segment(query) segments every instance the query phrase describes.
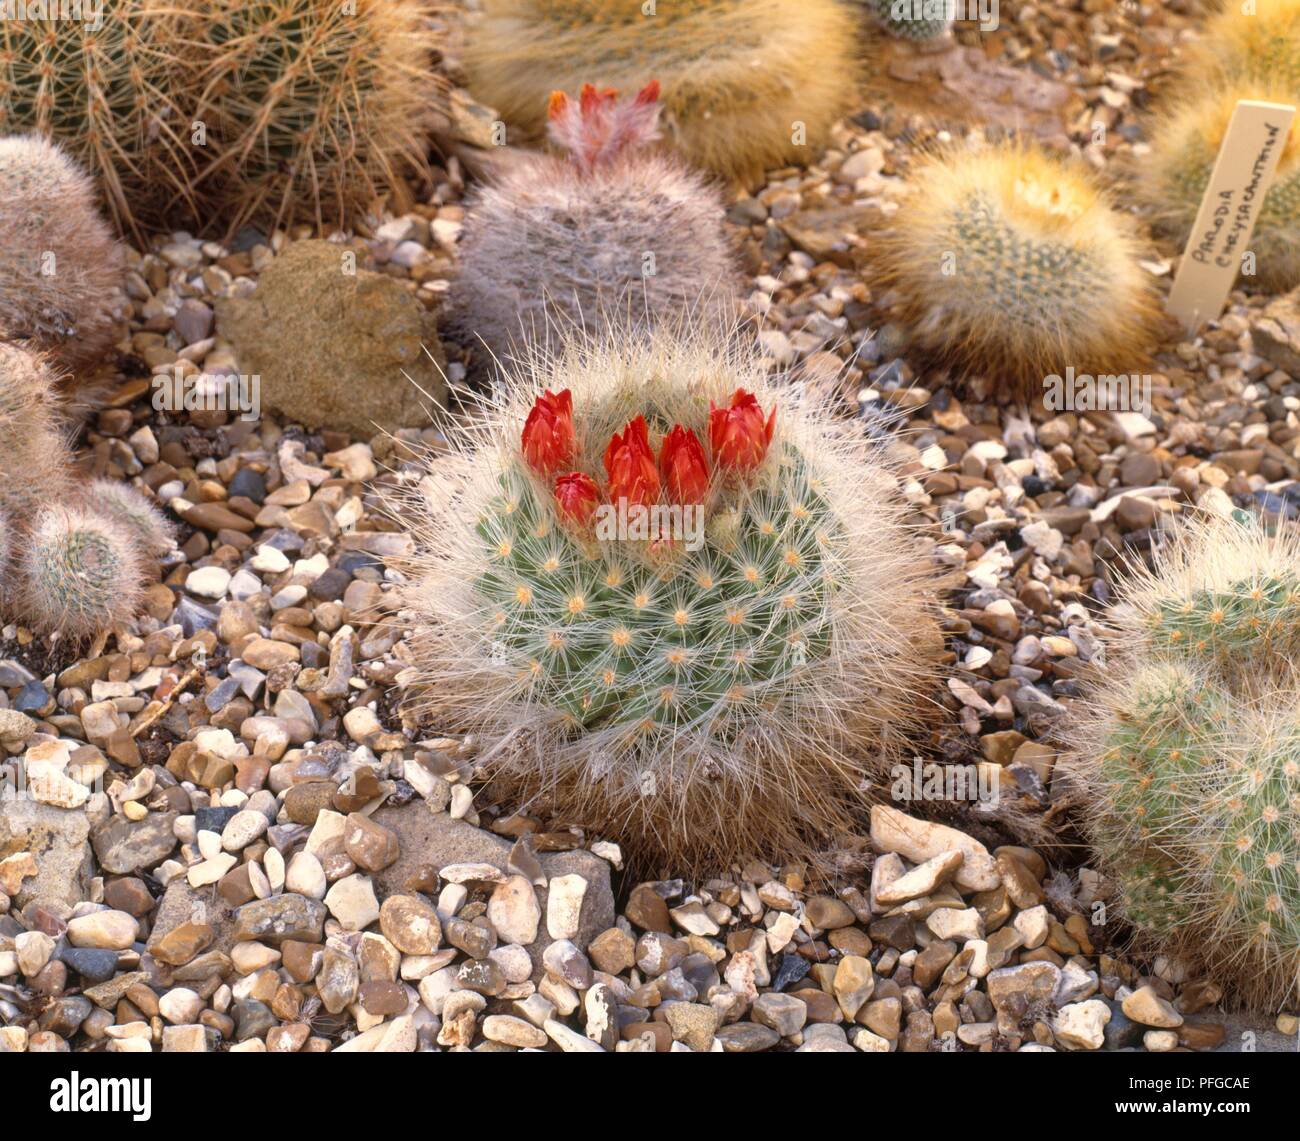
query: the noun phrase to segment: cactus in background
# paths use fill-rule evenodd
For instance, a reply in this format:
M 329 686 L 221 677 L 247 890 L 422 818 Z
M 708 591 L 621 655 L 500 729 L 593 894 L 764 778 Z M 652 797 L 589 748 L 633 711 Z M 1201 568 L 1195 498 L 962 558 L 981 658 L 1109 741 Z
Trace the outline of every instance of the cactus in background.
M 854 87 L 855 18 L 849 8 L 832 0 L 691 0 L 659 5 L 652 15 L 626 0 L 485 0 L 482 17 L 468 29 L 464 60 L 475 96 L 536 139 L 544 133 L 546 97 L 553 90 L 573 91 L 588 80 L 601 88 L 634 89 L 649 76 L 658 77 L 664 93 L 666 133 L 691 163 L 729 177 L 753 178 L 769 168 L 812 159 L 810 148 L 846 109 Z
M 77 642 L 124 622 L 139 610 L 146 563 L 171 546 L 171 529 L 159 512 L 136 491 L 103 479 L 85 485 L 75 474 L 70 447 L 60 431 L 54 392 L 55 375 L 41 358 L 17 346 L 0 342 L 0 584 L 0 609 L 6 621 L 19 620 L 41 634 L 59 634 Z
M 1300 90 L 1261 80 L 1212 89 L 1202 93 L 1191 90 L 1151 127 L 1151 150 L 1136 171 L 1136 188 L 1159 230 L 1182 247 L 1190 234 L 1235 106 L 1240 98 L 1295 103 Z M 1244 271 L 1238 281 L 1244 286 L 1256 284 L 1268 292 L 1283 292 L 1300 283 L 1300 118 L 1293 122 L 1274 180 L 1258 213 L 1249 251 L 1255 255 L 1254 275 Z
M 556 92 L 550 102 L 550 135 L 568 151 L 566 156 L 538 155 L 507 169 L 498 182 L 482 191 L 470 212 L 461 252 L 455 321 L 470 334 L 480 336 L 499 356 L 518 335 L 541 329 L 549 315 L 564 325 L 591 329 L 618 316 L 620 302 L 636 320 L 676 320 L 694 308 L 722 316 L 733 297 L 730 256 L 722 225 L 723 207 L 719 194 L 671 156 L 644 149 L 657 135 L 657 85 L 652 83 L 630 101 L 586 86 L 576 102 Z
M 1248 6 L 1241 0 L 1226 0 L 1207 22 L 1199 37 L 1187 51 L 1182 73 L 1188 87 L 1203 85 L 1208 74 L 1235 85 L 1246 84 L 1283 85 L 1290 91 L 1292 102 L 1300 92 L 1300 0 L 1255 0 Z
M 898 39 L 917 41 L 931 41 L 943 36 L 952 25 L 952 19 L 941 0 L 870 0 L 870 5 L 877 21 L 888 34 Z M 933 15 L 934 10 L 942 11 L 940 15 Z
M 125 274 L 122 251 L 96 210 L 94 188 L 88 176 L 58 147 L 38 137 L 0 138 L 0 339 L 27 341 L 68 369 L 97 361 L 114 341 L 114 301 Z
M 144 569 L 132 535 L 108 517 L 80 507 L 52 506 L 39 511 L 24 535 L 24 545 L 17 558 L 18 583 L 16 602 L 20 614 L 34 629 L 59 633 L 78 641 L 129 620 L 140 610 Z
M 990 378 L 999 387 L 1025 398 L 1042 394 L 1044 378 L 1072 367 L 1081 374 L 1133 373 L 1148 356 L 1156 310 L 1153 291 L 1138 264 L 1139 246 L 1129 219 L 1117 212 L 1081 166 L 1017 144 L 1005 144 L 982 151 L 939 155 L 923 162 L 910 178 L 915 190 L 895 215 L 893 228 L 880 237 L 878 269 L 886 286 L 892 289 L 919 346 L 944 361 Z
M 403 196 L 401 171 L 425 169 L 425 128 L 445 97 L 445 84 L 433 70 L 443 33 L 431 18 L 437 6 L 432 0 L 357 0 L 349 4 L 296 0 L 106 0 L 100 25 L 74 20 L 0 20 L 0 133 L 35 131 L 61 142 L 97 177 L 117 225 L 141 237 L 150 227 L 171 223 L 207 228 L 220 223 L 233 229 L 246 219 L 284 225 L 296 220 L 349 223 L 384 190 Z
M 1217 519 L 1195 525 L 1166 553 L 1128 583 L 1115 614 L 1115 652 L 1094 687 L 1094 702 L 1077 702 L 1072 712 L 1073 764 L 1090 796 L 1088 826 L 1102 866 L 1116 884 L 1121 912 L 1147 944 L 1200 959 L 1254 1005 L 1265 1010 L 1294 992 L 1300 969 L 1300 695 L 1292 662 L 1300 626 L 1300 537 L 1291 531 L 1269 536 L 1259 526 Z
M 536 348 L 516 365 L 487 417 L 453 438 L 453 455 L 432 461 L 418 488 L 392 508 L 418 542 L 404 601 L 417 623 L 412 692 L 433 724 L 475 732 L 496 787 L 524 807 L 595 828 L 617 839 L 640 865 L 716 870 L 747 854 L 794 859 L 850 825 L 872 779 L 885 775 L 923 713 L 942 643 L 931 608 L 935 577 L 910 544 L 893 478 L 876 447 L 811 401 L 769 385 L 756 352 L 701 326 L 686 324 L 639 338 L 575 338 L 551 356 Z

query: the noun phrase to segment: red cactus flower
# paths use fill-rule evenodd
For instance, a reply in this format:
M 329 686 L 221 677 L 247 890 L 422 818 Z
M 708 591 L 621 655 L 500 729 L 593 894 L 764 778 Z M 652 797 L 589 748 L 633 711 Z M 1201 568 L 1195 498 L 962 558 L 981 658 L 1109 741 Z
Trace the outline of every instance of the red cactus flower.
M 659 496 L 660 482 L 654 456 L 648 441 L 648 429 L 644 416 L 638 416 L 626 425 L 622 435 L 615 434 L 608 445 L 604 458 L 604 465 L 609 481 L 610 500 L 615 502 L 624 497 L 630 504 L 649 506 L 656 502 Z
M 557 510 L 563 519 L 580 526 L 589 523 L 600 501 L 600 494 L 598 486 L 590 476 L 580 472 L 572 472 L 558 477 L 555 487 L 555 499 Z
M 678 504 L 694 504 L 703 502 L 709 483 L 709 471 L 703 448 L 694 432 L 679 425 L 674 425 L 664 440 L 660 455 L 660 464 L 669 499 Z
M 571 159 L 583 171 L 589 173 L 599 164 L 611 162 L 625 152 L 645 145 L 658 138 L 659 90 L 658 82 L 652 80 L 632 99 L 619 99 L 617 91 L 611 88 L 600 90 L 588 83 L 583 86 L 576 104 L 560 91 L 551 93 L 548 106 L 548 132 L 553 141 L 569 152 Z
M 710 401 L 709 434 L 711 447 L 716 461 L 722 466 L 739 471 L 749 471 L 757 468 L 764 458 L 772 439 L 776 420 L 776 408 L 766 420 L 755 396 L 738 387 L 727 407 L 717 408 Z
M 548 477 L 571 464 L 576 452 L 576 438 L 572 415 L 572 398 L 570 390 L 566 389 L 555 395 L 548 390 L 538 397 L 526 420 L 522 434 L 522 450 L 529 465 L 540 475 Z

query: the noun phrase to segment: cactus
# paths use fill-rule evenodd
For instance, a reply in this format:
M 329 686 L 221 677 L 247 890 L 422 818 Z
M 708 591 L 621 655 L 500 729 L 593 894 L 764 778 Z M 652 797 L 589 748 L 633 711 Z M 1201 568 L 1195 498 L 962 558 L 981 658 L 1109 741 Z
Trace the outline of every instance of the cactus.
M 461 252 L 456 322 L 501 354 L 519 331 L 534 331 L 550 316 L 559 316 L 561 324 L 589 328 L 616 315 L 621 300 L 639 317 L 674 320 L 690 309 L 722 310 L 731 299 L 729 250 L 722 229 L 723 206 L 718 194 L 673 157 L 643 149 L 657 134 L 657 86 L 651 83 L 633 100 L 618 101 L 613 92 L 598 93 L 588 85 L 575 102 L 558 93 L 551 99 L 551 136 L 569 151 L 565 157 L 538 155 L 508 169 L 497 183 L 483 191 L 471 210 Z
M 5 621 L 17 619 L 42 634 L 59 634 L 77 643 L 117 625 L 135 615 L 141 599 L 146 561 L 171 546 L 170 527 L 138 492 L 104 479 L 85 484 L 75 475 L 70 448 L 60 429 L 55 392 L 55 375 L 40 357 L 20 347 L 0 342 L 0 584 L 0 609 Z
M 1233 84 L 1282 84 L 1291 92 L 1290 102 L 1300 93 L 1300 0 L 1254 0 L 1249 6 L 1241 0 L 1226 0 L 1207 22 L 1200 36 L 1188 51 L 1181 71 L 1187 86 L 1204 85 L 1207 76 L 1216 76 Z
M 1202 960 L 1253 1005 L 1265 1010 L 1294 992 L 1300 969 L 1300 709 L 1291 662 L 1300 628 L 1300 536 L 1291 531 L 1269 535 L 1259 525 L 1220 519 L 1195 524 L 1149 569 L 1130 579 L 1114 616 L 1114 653 L 1094 683 L 1094 702 L 1077 702 L 1071 718 L 1075 769 L 1090 797 L 1089 828 L 1101 865 L 1116 883 L 1121 912 L 1147 944 Z
M 571 91 L 587 80 L 602 88 L 634 89 L 651 76 L 659 78 L 664 93 L 666 132 L 690 163 L 729 177 L 753 178 L 769 168 L 811 159 L 811 147 L 847 109 L 855 81 L 854 45 L 857 32 L 852 11 L 833 0 L 679 0 L 647 10 L 627 0 L 486 0 L 482 18 L 468 29 L 464 60 L 474 94 L 534 139 L 544 134 L 546 96 L 554 89 Z
M 1202 93 L 1190 92 L 1152 127 L 1151 153 L 1142 160 L 1136 176 L 1137 193 L 1149 210 L 1158 229 L 1181 246 L 1188 240 L 1236 102 L 1246 98 L 1285 103 L 1297 101 L 1297 89 L 1261 81 L 1226 87 L 1216 87 Z M 1285 291 L 1300 283 L 1300 119 L 1294 121 L 1273 182 L 1259 211 L 1249 249 L 1255 256 L 1254 275 L 1243 272 L 1239 282 L 1273 292 Z
M 425 127 L 445 99 L 445 85 L 432 68 L 442 37 L 431 0 L 357 0 L 349 4 L 296 0 L 106 0 L 100 24 L 70 20 L 0 20 L 0 132 L 36 131 L 65 144 L 98 179 L 116 223 L 140 237 L 159 224 L 226 225 L 232 230 L 246 219 L 284 225 L 296 220 L 349 223 L 384 189 L 402 198 L 401 169 L 424 170 Z
M 944 0 L 869 0 L 876 20 L 887 33 L 897 39 L 917 41 L 933 41 L 944 35 L 951 27 L 953 21 Z
M 439 726 L 475 732 L 496 790 L 518 805 L 611 834 L 641 867 L 716 869 L 745 854 L 793 859 L 850 825 L 872 779 L 883 776 L 924 711 L 941 643 L 931 608 L 932 572 L 916 557 L 901 519 L 896 487 L 875 446 L 805 397 L 768 386 L 757 351 L 693 323 L 637 338 L 576 338 L 549 355 L 537 348 L 515 365 L 487 417 L 453 437 L 453 455 L 432 461 L 416 492 L 392 508 L 418 542 L 404 599 L 417 625 L 411 684 L 423 714 Z M 675 537 L 639 529 L 636 504 L 683 509 Z M 610 527 L 620 500 L 629 526 L 622 541 Z M 693 542 L 689 507 L 699 506 L 705 523 Z
M 114 298 L 124 279 L 123 253 L 96 210 L 92 182 L 60 148 L 37 137 L 0 138 L 0 276 L 0 339 L 27 341 L 68 368 L 96 362 L 114 341 Z
M 24 544 L 17 560 L 18 579 L 17 605 L 24 620 L 38 630 L 56 632 L 78 641 L 127 621 L 137 613 L 141 602 L 144 568 L 131 534 L 108 517 L 78 506 L 51 506 L 38 512 L 24 536 Z
M 933 156 L 912 173 L 913 193 L 896 213 L 894 227 L 880 237 L 878 267 L 884 284 L 893 290 L 919 346 L 943 361 L 989 377 L 998 387 L 1025 398 L 1041 393 L 1044 379 L 1071 366 L 1081 374 L 1131 373 L 1147 358 L 1156 311 L 1152 290 L 1138 264 L 1138 244 L 1129 220 L 1117 212 L 1080 166 L 1014 143 L 981 151 Z

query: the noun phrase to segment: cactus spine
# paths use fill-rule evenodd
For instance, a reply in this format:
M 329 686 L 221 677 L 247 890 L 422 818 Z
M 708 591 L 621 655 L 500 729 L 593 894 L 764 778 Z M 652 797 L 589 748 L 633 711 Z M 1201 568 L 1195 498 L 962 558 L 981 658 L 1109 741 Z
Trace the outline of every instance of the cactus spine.
M 491 416 L 457 438 L 455 455 L 433 462 L 415 494 L 393 508 L 419 546 L 405 598 L 417 625 L 412 692 L 434 724 L 477 732 L 495 786 L 516 803 L 596 828 L 617 839 L 640 865 L 718 869 L 746 853 L 795 858 L 850 825 L 870 781 L 885 774 L 923 710 L 941 641 L 929 606 L 934 582 L 905 533 L 890 475 L 875 448 L 816 408 L 768 386 L 755 353 L 699 328 L 660 328 L 646 338 L 593 337 L 519 362 Z M 618 498 L 667 510 L 683 498 L 704 508 L 702 541 L 656 542 L 628 509 L 626 539 L 604 532 Z
M 1095 687 L 1095 704 L 1078 703 L 1072 716 L 1076 769 L 1091 797 L 1089 816 L 1092 839 L 1103 867 L 1115 881 L 1122 912 L 1146 943 L 1201 959 L 1248 1002 L 1263 1010 L 1294 994 L 1300 962 L 1300 704 L 1291 658 L 1300 639 L 1300 538 L 1290 532 L 1269 536 L 1257 525 L 1214 519 L 1194 525 L 1154 567 L 1132 579 L 1115 614 L 1115 651 Z
M 988 377 L 998 388 L 1027 398 L 1041 394 L 1045 377 L 1068 369 L 1095 374 L 1132 372 L 1147 358 L 1156 310 L 1152 290 L 1138 264 L 1138 243 L 1128 219 L 1119 214 L 1080 166 L 1016 144 L 1005 144 L 985 150 L 933 156 L 912 173 L 913 192 L 879 242 L 878 270 L 897 301 L 920 347 L 945 362 Z

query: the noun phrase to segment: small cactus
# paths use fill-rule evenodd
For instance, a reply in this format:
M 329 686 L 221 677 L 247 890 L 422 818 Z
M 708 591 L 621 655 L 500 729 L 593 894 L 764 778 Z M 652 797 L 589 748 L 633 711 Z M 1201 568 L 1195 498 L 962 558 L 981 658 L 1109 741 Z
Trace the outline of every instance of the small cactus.
M 848 108 L 856 76 L 854 14 L 835 0 L 695 0 L 660 4 L 652 14 L 625 0 L 485 0 L 482 17 L 468 27 L 464 61 L 474 95 L 535 139 L 544 134 L 546 97 L 554 89 L 572 91 L 588 80 L 602 88 L 633 89 L 651 75 L 659 79 L 664 93 L 666 132 L 690 163 L 728 177 L 753 178 L 769 168 L 810 160 L 810 148 Z
M 85 502 L 118 523 L 134 536 L 143 551 L 155 556 L 167 553 L 173 546 L 175 533 L 172 525 L 157 506 L 140 491 L 126 483 L 105 478 L 99 478 L 92 481 L 84 493 Z
M 60 501 L 70 495 L 73 483 L 71 450 L 61 429 L 55 392 L 57 375 L 41 356 L 19 346 L 0 341 L 0 505 L 14 528 L 20 526 L 23 520 L 48 503 Z
M 757 352 L 700 327 L 658 328 L 648 338 L 577 338 L 550 356 L 538 349 L 518 363 L 487 419 L 453 437 L 454 455 L 432 461 L 415 494 L 393 510 L 418 541 L 404 600 L 418 625 L 412 685 L 422 711 L 435 725 L 475 732 L 495 787 L 515 805 L 616 837 L 640 867 L 718 869 L 746 854 L 795 859 L 850 826 L 872 780 L 884 776 L 924 710 L 941 642 L 931 607 L 936 580 L 911 547 L 891 474 L 876 446 L 805 397 L 768 385 Z M 651 522 L 676 508 L 683 530 L 666 537 Z M 702 511 L 703 525 L 692 536 L 688 508 Z M 620 509 L 629 527 L 622 537 L 610 529 Z
M 953 21 L 944 0 L 868 0 L 877 21 L 888 34 L 898 39 L 917 41 L 933 41 L 944 35 L 951 27 Z
M 878 267 L 885 285 L 893 290 L 919 347 L 943 361 L 990 378 L 998 388 L 1025 398 L 1041 395 L 1045 377 L 1073 368 L 1081 374 L 1132 373 L 1147 358 L 1156 311 L 1152 290 L 1138 264 L 1139 247 L 1130 221 L 1114 209 L 1081 166 L 1017 144 L 1005 144 L 984 150 L 933 156 L 912 173 L 913 192 L 896 213 L 893 228 L 880 237 Z
M 1300 969 L 1300 702 L 1291 662 L 1300 634 L 1300 536 L 1290 531 L 1269 536 L 1259 525 L 1214 519 L 1194 526 L 1148 570 L 1131 579 L 1114 614 L 1114 648 L 1094 687 L 1093 702 L 1078 702 L 1072 712 L 1073 766 L 1089 796 L 1088 826 L 1102 867 L 1116 883 L 1121 911 L 1145 943 L 1202 960 L 1247 1001 L 1265 1010 L 1295 991 Z
M 140 608 L 144 570 L 134 539 L 128 531 L 106 516 L 77 506 L 54 506 L 40 510 L 24 535 L 24 543 L 17 560 L 19 583 L 17 602 L 21 616 L 35 629 L 60 633 L 74 640 L 82 640 L 131 619 Z
M 1190 235 L 1234 109 L 1241 98 L 1294 104 L 1300 95 L 1300 87 L 1288 87 L 1262 80 L 1191 91 L 1152 125 L 1151 150 L 1137 170 L 1136 188 L 1159 230 L 1182 247 Z M 1256 285 L 1268 292 L 1281 292 L 1300 284 L 1300 117 L 1293 122 L 1275 177 L 1258 213 L 1248 252 L 1254 254 L 1254 267 L 1243 262 L 1242 286 Z
M 482 192 L 471 210 L 461 253 L 456 322 L 501 355 L 518 335 L 539 332 L 548 317 L 559 316 L 562 325 L 591 329 L 616 315 L 621 303 L 639 318 L 677 320 L 690 309 L 720 310 L 730 302 L 732 266 L 722 226 L 723 206 L 718 193 L 673 157 L 645 148 L 657 137 L 658 87 L 652 82 L 633 99 L 618 100 L 612 91 L 598 92 L 588 84 L 576 101 L 555 92 L 550 103 L 550 132 L 568 154 L 532 156 Z
M 1290 91 L 1292 100 L 1300 93 L 1300 0 L 1253 0 L 1249 5 L 1242 0 L 1222 0 L 1217 12 L 1207 21 L 1199 37 L 1188 51 L 1182 73 L 1188 86 L 1204 85 L 1207 76 L 1215 76 L 1234 84 L 1280 84 Z
M 61 148 L 38 137 L 0 138 L 0 339 L 26 341 L 68 369 L 96 362 L 111 346 L 115 338 L 115 300 L 125 276 L 122 250 L 97 212 L 92 181 Z

